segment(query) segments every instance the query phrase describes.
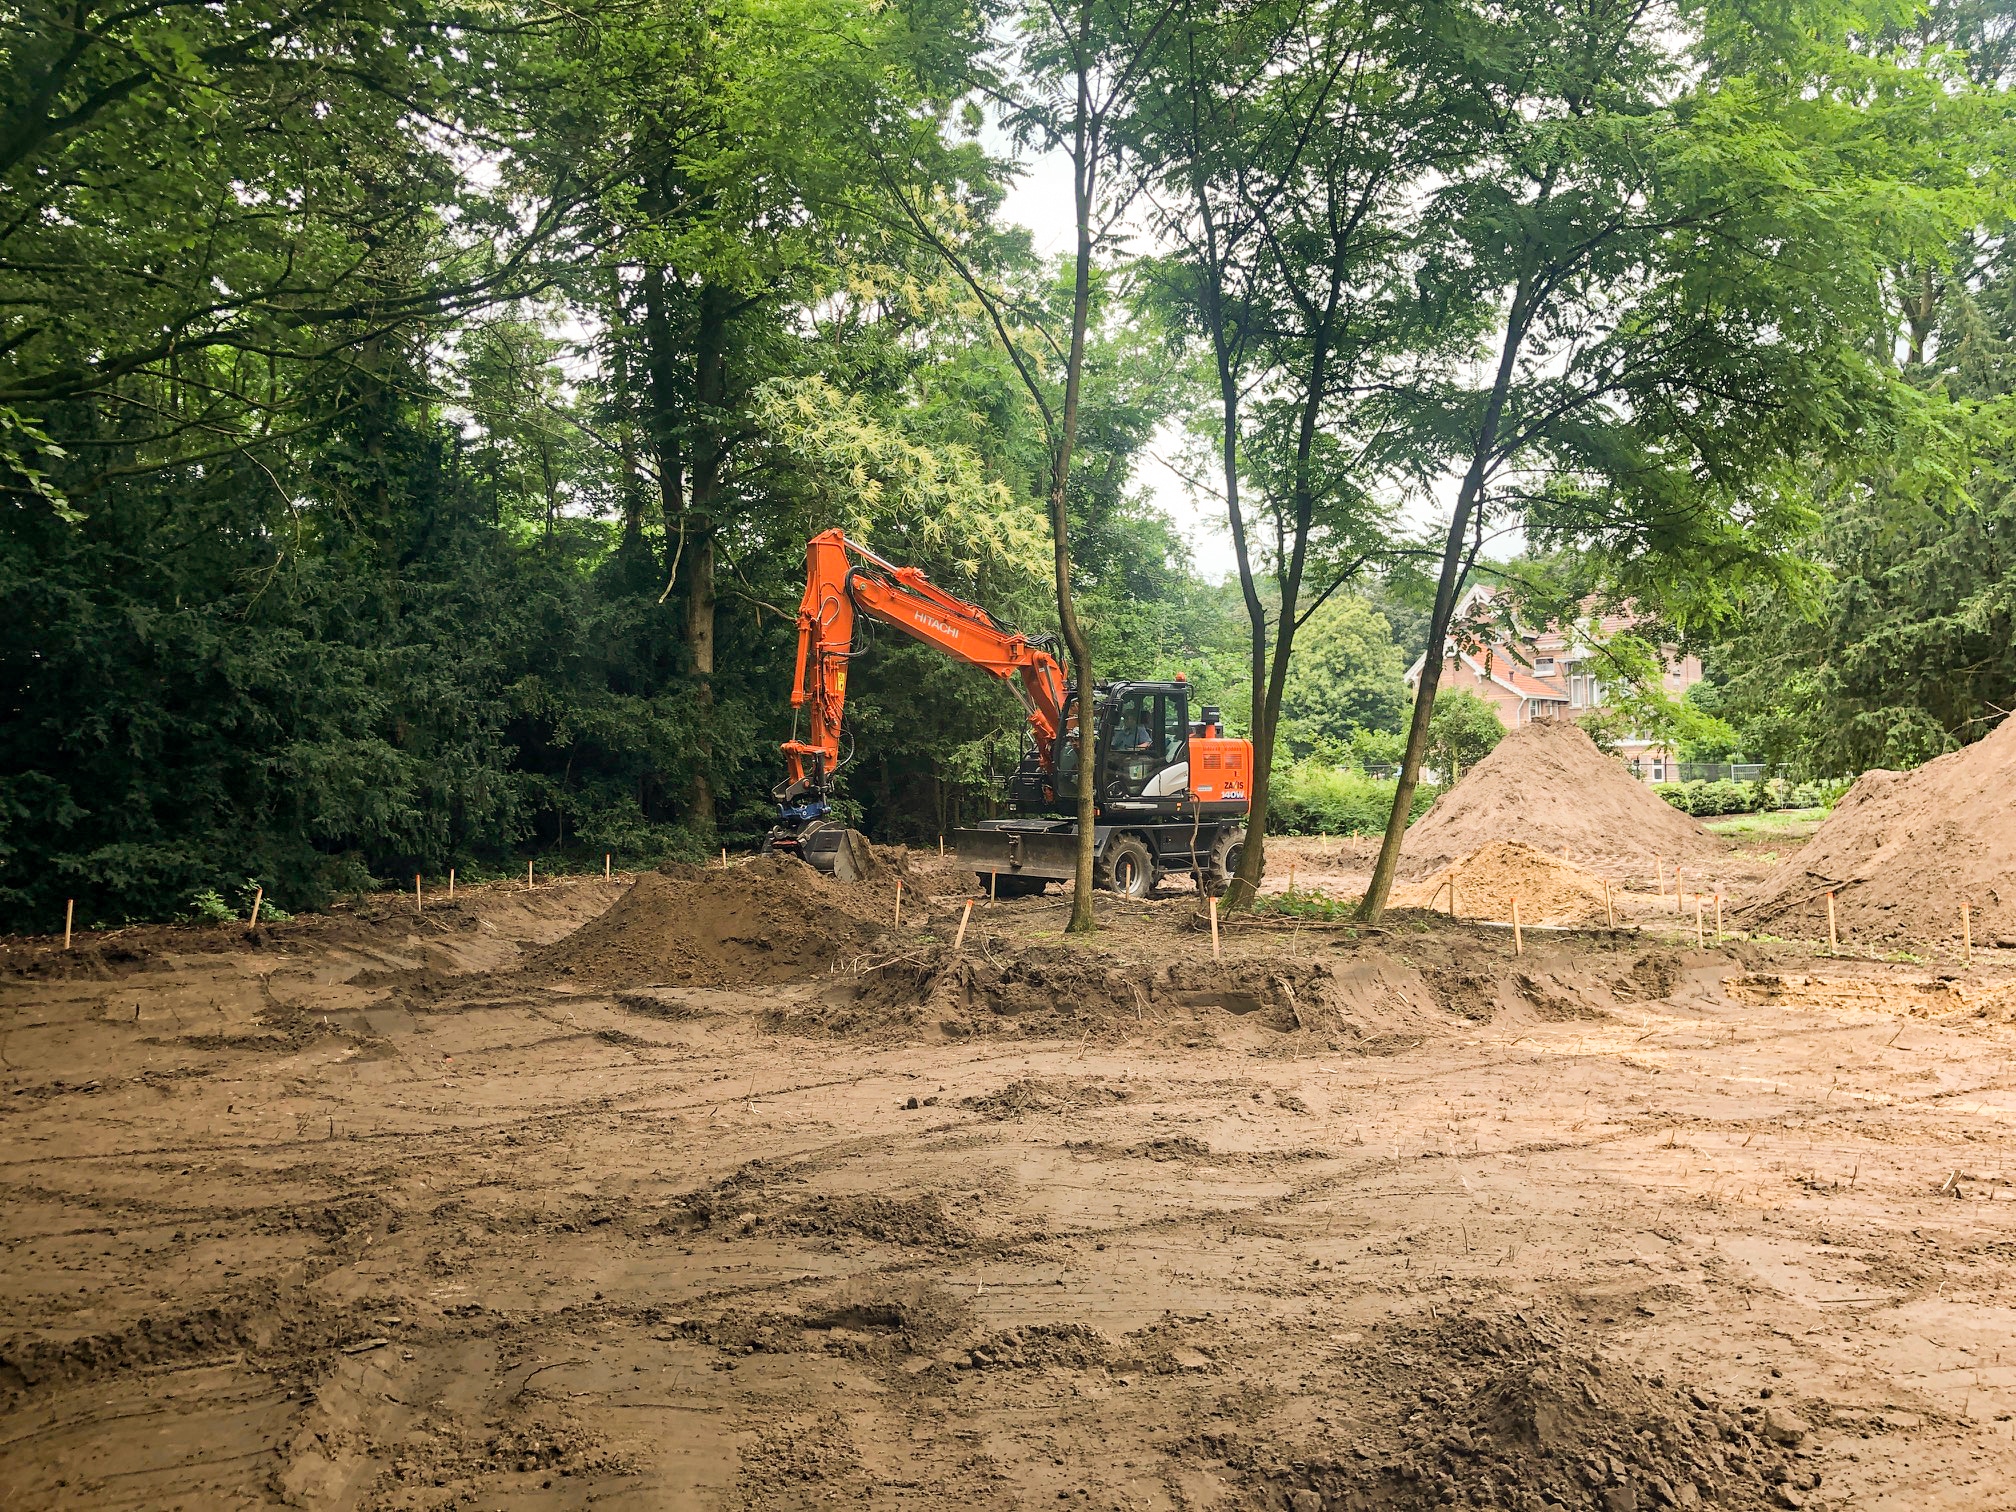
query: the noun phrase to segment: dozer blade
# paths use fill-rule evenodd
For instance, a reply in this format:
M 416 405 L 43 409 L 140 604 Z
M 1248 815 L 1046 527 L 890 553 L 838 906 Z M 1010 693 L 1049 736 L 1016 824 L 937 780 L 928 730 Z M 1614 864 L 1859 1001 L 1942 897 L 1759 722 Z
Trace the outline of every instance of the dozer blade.
M 1075 877 L 1078 837 L 1071 831 L 988 828 L 960 829 L 952 836 L 959 865 L 972 870 L 984 879 L 988 873 L 997 873 L 1003 878 L 1026 878 L 1047 881 Z
M 809 829 L 800 835 L 798 849 L 802 859 L 824 873 L 844 882 L 856 882 L 868 875 L 871 864 L 867 839 L 857 831 L 837 823 Z

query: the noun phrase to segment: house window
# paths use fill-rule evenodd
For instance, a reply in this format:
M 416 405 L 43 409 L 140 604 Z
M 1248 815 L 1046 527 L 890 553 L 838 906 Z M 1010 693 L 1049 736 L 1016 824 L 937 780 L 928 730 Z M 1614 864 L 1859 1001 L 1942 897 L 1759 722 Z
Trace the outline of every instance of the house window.
M 1552 676 L 1555 672 L 1555 659 L 1550 657 L 1536 658 L 1534 669 L 1537 676 Z
M 1655 759 L 1652 764 L 1652 782 L 1657 783 L 1662 783 L 1666 781 L 1666 766 L 1664 761 Z

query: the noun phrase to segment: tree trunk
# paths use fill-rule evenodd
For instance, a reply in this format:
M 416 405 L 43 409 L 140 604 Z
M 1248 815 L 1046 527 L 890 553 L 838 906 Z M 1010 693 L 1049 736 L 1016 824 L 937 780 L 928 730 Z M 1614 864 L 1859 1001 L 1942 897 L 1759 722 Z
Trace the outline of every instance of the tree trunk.
M 727 447 L 720 422 L 727 398 L 727 343 L 730 303 L 727 293 L 710 285 L 699 290 L 691 378 L 686 383 L 671 314 L 664 268 L 652 265 L 643 274 L 646 349 L 651 395 L 651 438 L 657 457 L 667 540 L 667 594 L 676 587 L 682 592 L 682 627 L 700 732 L 697 767 L 687 816 L 701 828 L 712 831 L 718 818 L 707 731 L 713 700 L 716 637 L 715 520 Z M 681 394 L 690 395 L 692 415 L 682 415 Z M 683 465 L 691 451 L 690 481 Z
M 620 471 L 619 487 L 623 545 L 627 550 L 642 540 L 646 502 L 641 472 L 635 420 L 636 399 L 631 378 L 627 332 L 625 326 L 622 291 L 619 278 L 612 269 L 607 281 L 606 318 L 614 336 L 609 349 L 616 415 L 615 431 Z
M 685 631 L 698 720 L 699 764 L 694 780 L 692 818 L 710 832 L 717 822 L 715 784 L 709 765 L 713 753 L 708 733 L 713 708 L 716 640 L 716 508 L 721 494 L 727 446 L 721 424 L 727 398 L 726 350 L 729 302 L 727 292 L 708 284 L 700 290 L 695 362 L 695 395 L 700 413 L 696 427 L 686 535 Z
M 1443 653 L 1457 598 L 1475 554 L 1466 559 L 1464 545 L 1473 511 L 1477 509 L 1498 435 L 1498 429 L 1529 314 L 1524 280 L 1511 305 L 1499 366 L 1484 412 L 1445 543 L 1422 667 L 1391 812 L 1374 872 L 1357 915 L 1363 922 L 1375 924 L 1381 919 L 1397 873 L 1399 856 L 1429 739 L 1433 709 L 1443 665 Z
M 1227 890 L 1227 905 L 1236 910 L 1253 906 L 1264 871 L 1265 832 L 1271 801 L 1271 770 L 1286 679 L 1296 628 L 1296 617 L 1315 500 L 1310 467 L 1329 370 L 1328 330 L 1335 311 L 1334 300 L 1325 313 L 1312 349 L 1310 372 L 1298 426 L 1292 505 L 1294 532 L 1287 567 L 1277 580 L 1280 588 L 1272 660 L 1263 684 L 1257 676 L 1264 662 L 1264 616 L 1255 622 L 1253 722 L 1254 769 L 1246 838 L 1235 878 Z
M 661 517 L 665 535 L 665 569 L 668 596 L 678 569 L 684 537 L 685 515 L 683 452 L 679 435 L 677 397 L 680 390 L 679 364 L 667 301 L 664 269 L 652 264 L 643 271 L 642 281 L 645 309 L 643 328 L 649 401 L 646 410 L 646 429 L 658 475 Z
M 1089 322 L 1089 276 L 1092 251 L 1091 218 L 1096 179 L 1098 145 L 1092 115 L 1086 46 L 1090 7 L 1081 7 L 1076 120 L 1073 153 L 1077 242 L 1072 313 L 1064 401 L 1054 445 L 1050 505 L 1060 626 L 1069 655 L 1078 717 L 1078 762 L 1076 808 L 1079 829 L 1072 906 L 1066 932 L 1081 933 L 1096 930 L 1093 901 L 1095 857 L 1097 721 L 1095 717 L 1093 668 L 1089 642 L 1076 615 L 1071 582 L 1067 503 L 1069 476 L 1077 426 L 1086 335 Z

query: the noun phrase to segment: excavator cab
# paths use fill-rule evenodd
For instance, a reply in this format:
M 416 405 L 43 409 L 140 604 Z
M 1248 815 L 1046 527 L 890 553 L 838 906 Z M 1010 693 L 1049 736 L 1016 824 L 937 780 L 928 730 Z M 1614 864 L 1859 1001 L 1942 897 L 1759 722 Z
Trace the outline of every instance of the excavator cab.
M 1220 710 L 1205 705 L 1192 717 L 1191 686 L 1181 677 L 1171 681 L 1108 683 L 1095 688 L 1094 722 L 1096 879 L 1101 887 L 1131 896 L 1148 896 L 1162 875 L 1199 875 L 1209 887 L 1222 888 L 1237 862 L 1250 793 L 1252 758 L 1250 742 L 1224 735 Z M 982 821 L 954 836 L 959 858 L 998 896 L 1027 895 L 1075 874 L 1077 847 L 1078 714 L 1075 696 L 1067 700 L 1053 768 L 1030 753 L 1006 784 L 1012 817 Z
M 1191 686 L 1180 677 L 1172 681 L 1099 684 L 1095 694 L 1095 795 L 1101 816 L 1225 817 L 1244 817 L 1251 777 L 1250 743 L 1224 736 L 1220 710 L 1206 705 L 1191 719 Z M 1018 815 L 1075 813 L 1079 762 L 1076 696 L 1065 703 L 1064 734 L 1057 743 L 1054 774 L 1035 753 L 1027 753 L 1005 787 L 1010 806 Z

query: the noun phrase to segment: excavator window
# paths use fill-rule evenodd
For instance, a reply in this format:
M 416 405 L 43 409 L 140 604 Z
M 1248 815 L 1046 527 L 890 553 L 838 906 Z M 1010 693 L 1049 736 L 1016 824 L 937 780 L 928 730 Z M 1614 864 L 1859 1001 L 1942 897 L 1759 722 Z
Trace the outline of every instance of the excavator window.
M 1138 689 L 1125 692 L 1117 702 L 1110 727 L 1108 779 L 1109 791 L 1130 796 L 1140 796 L 1159 772 L 1184 757 L 1186 734 L 1184 699 L 1179 693 Z

